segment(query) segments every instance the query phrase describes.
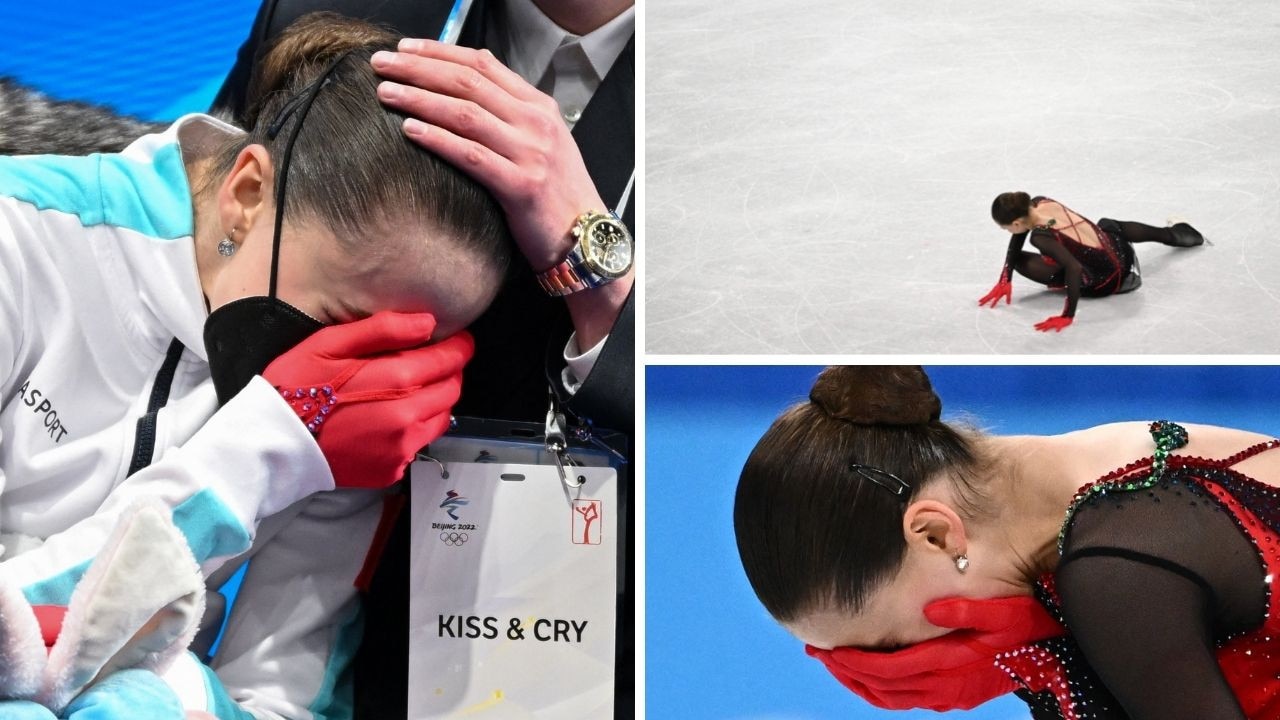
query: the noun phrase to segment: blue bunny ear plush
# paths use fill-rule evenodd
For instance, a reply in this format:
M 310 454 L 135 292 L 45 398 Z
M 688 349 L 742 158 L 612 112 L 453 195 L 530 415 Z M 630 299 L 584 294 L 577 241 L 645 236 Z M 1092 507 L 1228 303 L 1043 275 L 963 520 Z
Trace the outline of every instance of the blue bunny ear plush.
M 56 716 L 49 710 L 40 704 L 27 700 L 5 700 L 0 702 L 0 716 L 8 720 L 57 720 Z
M 46 661 L 46 650 L 37 618 L 20 589 L 9 584 L 0 576 L 0 699 L 32 699 L 37 695 Z M 0 705 L 6 712 L 1 717 L 10 718 L 8 704 Z M 27 717 L 15 714 L 11 717 Z
M 122 718 L 133 720 L 183 720 L 186 716 L 179 699 L 164 681 L 151 671 L 140 669 L 130 669 L 117 672 L 95 683 L 71 702 L 60 717 L 64 720 L 118 720 Z
M 158 501 L 138 504 L 121 516 L 117 527 L 73 591 L 62 628 L 45 664 L 38 701 L 62 717 L 70 702 L 99 679 L 104 683 L 119 675 L 120 688 L 139 686 L 144 697 L 155 693 L 148 689 L 154 682 L 163 684 L 154 673 L 162 673 L 189 645 L 204 611 L 204 579 L 182 532 L 173 524 L 171 509 Z M 151 718 L 133 704 L 123 714 L 110 717 Z M 141 675 L 122 672 L 134 668 L 147 672 Z M 177 698 L 165 687 L 169 697 Z

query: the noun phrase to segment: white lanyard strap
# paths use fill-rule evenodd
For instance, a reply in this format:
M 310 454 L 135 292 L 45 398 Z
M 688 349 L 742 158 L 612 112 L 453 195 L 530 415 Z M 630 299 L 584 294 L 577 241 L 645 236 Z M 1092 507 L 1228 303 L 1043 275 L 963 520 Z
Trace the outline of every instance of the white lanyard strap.
M 617 218 L 622 216 L 630 200 L 635 180 L 635 171 L 633 167 L 632 172 L 620 198 L 613 212 Z

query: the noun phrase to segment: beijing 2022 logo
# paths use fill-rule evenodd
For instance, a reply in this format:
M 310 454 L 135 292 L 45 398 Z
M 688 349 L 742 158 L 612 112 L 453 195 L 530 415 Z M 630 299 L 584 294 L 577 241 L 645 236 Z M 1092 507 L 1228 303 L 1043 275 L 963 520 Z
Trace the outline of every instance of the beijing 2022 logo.
M 467 533 L 444 531 L 439 534 L 440 539 L 445 545 L 454 546 L 460 546 L 466 542 L 469 538 Z
M 440 508 L 445 509 L 448 515 L 454 520 L 460 520 L 456 512 L 461 507 L 469 504 L 469 500 L 462 496 L 455 490 L 447 491 L 445 500 L 440 504 Z
M 468 505 L 470 501 L 455 490 L 449 490 L 439 507 L 445 511 L 454 522 L 435 522 L 431 524 L 433 530 L 439 531 L 439 538 L 442 543 L 451 547 L 459 547 L 467 542 L 471 534 L 477 530 L 477 526 L 472 523 L 458 522 L 460 519 L 458 513 L 461 507 Z

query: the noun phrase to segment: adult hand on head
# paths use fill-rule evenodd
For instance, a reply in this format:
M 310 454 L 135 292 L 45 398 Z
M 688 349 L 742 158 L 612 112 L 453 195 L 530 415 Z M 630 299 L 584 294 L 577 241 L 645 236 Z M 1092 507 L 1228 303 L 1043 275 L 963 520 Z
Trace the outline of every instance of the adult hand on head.
M 1047 332 L 1051 331 L 1061 332 L 1062 329 L 1072 324 L 1074 317 L 1066 316 L 1053 316 L 1035 325 L 1035 329 L 1041 332 Z
M 806 652 L 822 661 L 832 675 L 849 689 L 877 707 L 888 709 L 926 708 L 937 711 L 968 709 L 1018 688 L 1017 682 L 995 665 L 996 655 L 1063 633 L 1063 629 L 1033 597 L 1017 596 L 982 600 L 951 598 L 936 601 L 925 607 L 925 616 L 933 625 L 954 630 L 946 635 L 891 652 L 869 651 L 846 647 L 827 650 L 806 646 Z
M 1007 304 L 1011 304 L 1012 288 L 1012 283 L 1008 280 L 1000 279 L 992 289 L 978 301 L 980 306 L 984 306 L 989 303 L 991 308 L 997 307 L 1001 299 L 1005 300 Z
M 462 371 L 475 349 L 471 336 L 464 331 L 431 345 L 426 344 L 436 327 L 432 315 L 380 312 L 368 318 L 322 329 L 271 363 L 263 376 L 276 387 L 315 436 L 339 487 L 385 487 L 399 480 L 419 449 L 448 430 L 451 410 L 461 393 Z
M 485 186 L 501 204 L 515 240 L 535 273 L 556 266 L 572 248 L 571 230 L 577 217 L 586 211 L 608 212 L 609 208 L 601 198 L 555 100 L 533 87 L 489 52 L 421 39 L 401 40 L 398 53 L 376 52 L 371 61 L 376 71 L 390 81 L 381 83 L 377 94 L 384 103 L 411 116 L 403 123 L 406 134 L 415 142 L 443 158 Z M 586 350 L 607 333 L 631 287 L 631 274 L 590 293 L 576 293 L 567 297 L 581 347 Z M 578 297 L 592 295 L 589 304 Z
M 554 99 L 542 93 L 496 59 L 488 50 L 477 50 L 429 40 L 404 39 L 397 53 L 374 53 L 372 64 L 379 74 L 395 82 L 382 82 L 377 93 L 383 102 L 411 116 L 404 124 L 406 134 L 415 142 L 446 159 L 489 189 L 505 210 L 514 238 L 536 272 L 555 266 L 570 248 L 569 232 L 576 217 L 588 209 L 607 212 Z

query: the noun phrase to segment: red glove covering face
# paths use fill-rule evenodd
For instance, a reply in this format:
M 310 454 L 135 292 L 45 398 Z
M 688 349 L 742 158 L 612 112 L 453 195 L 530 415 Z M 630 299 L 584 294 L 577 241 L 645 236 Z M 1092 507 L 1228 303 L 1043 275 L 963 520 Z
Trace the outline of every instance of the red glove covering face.
M 474 340 L 464 331 L 435 344 L 425 345 L 436 327 L 432 315 L 380 312 L 366 319 L 322 329 L 271 363 L 262 375 L 277 388 L 314 435 L 329 464 L 337 487 L 383 488 L 399 481 L 418 450 L 448 430 L 451 410 L 461 392 L 462 370 L 474 352 Z
M 1064 316 L 1054 316 L 1034 325 L 1035 329 L 1042 332 L 1054 331 L 1059 332 L 1064 328 L 1072 324 L 1074 317 Z
M 1011 282 L 1002 278 L 989 292 L 978 301 L 980 306 L 986 306 L 989 302 L 991 308 L 997 307 L 1000 300 L 1004 299 L 1007 305 L 1011 304 L 1012 288 Z
M 983 600 L 952 598 L 935 601 L 925 607 L 925 616 L 935 626 L 955 629 L 952 633 L 891 652 L 866 651 L 848 647 L 825 650 L 806 645 L 806 652 L 822 661 L 832 675 L 845 686 L 877 707 L 896 710 L 922 708 L 938 711 L 969 709 L 1021 687 L 1014 679 L 995 665 L 996 655 L 1066 632 L 1033 597 L 1019 596 Z

